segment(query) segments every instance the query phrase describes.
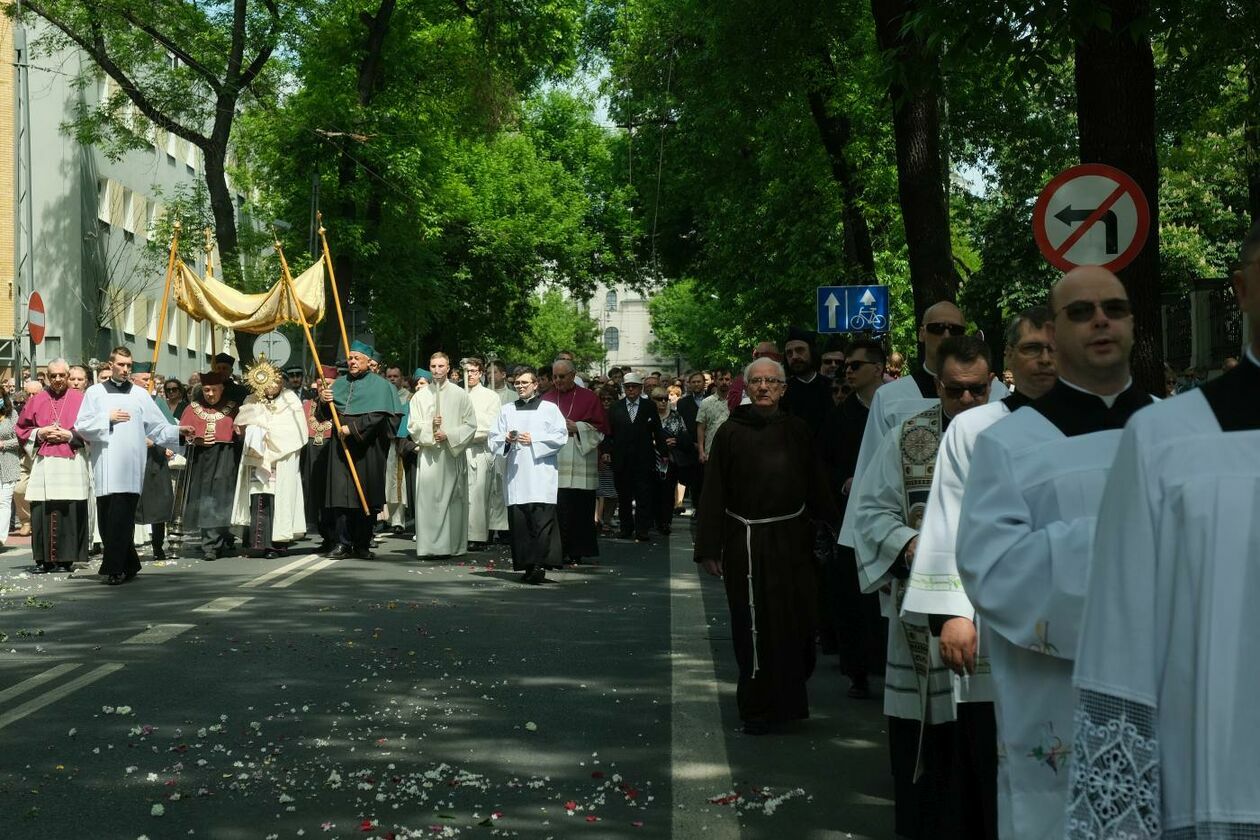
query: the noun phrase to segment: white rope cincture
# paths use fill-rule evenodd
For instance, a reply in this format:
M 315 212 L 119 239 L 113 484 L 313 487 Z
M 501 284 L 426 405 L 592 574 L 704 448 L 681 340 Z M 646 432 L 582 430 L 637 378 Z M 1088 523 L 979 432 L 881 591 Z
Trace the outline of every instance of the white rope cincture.
M 753 560 L 751 544 L 752 526 L 777 523 L 797 518 L 805 512 L 806 507 L 803 503 L 799 510 L 791 514 L 759 519 L 747 519 L 726 508 L 725 513 L 745 526 L 746 548 L 748 560 L 748 572 L 747 576 L 750 618 L 750 624 L 753 652 L 753 662 L 752 677 L 756 677 L 759 670 L 758 635 L 756 620 L 753 569 Z

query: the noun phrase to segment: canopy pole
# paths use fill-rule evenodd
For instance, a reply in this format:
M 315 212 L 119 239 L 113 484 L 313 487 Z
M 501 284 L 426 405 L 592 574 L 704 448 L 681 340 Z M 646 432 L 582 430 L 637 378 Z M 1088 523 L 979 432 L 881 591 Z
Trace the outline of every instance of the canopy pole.
M 322 373 L 322 367 L 316 345 L 299 298 L 280 242 L 277 237 L 274 246 L 281 264 L 283 280 L 289 292 L 290 298 L 303 329 L 316 367 L 320 372 L 321 391 L 325 382 Z M 328 405 L 331 411 L 337 437 L 342 446 L 364 515 L 370 516 L 370 511 L 352 454 L 344 437 L 341 433 L 342 424 L 334 402 L 329 401 Z
M 153 367 L 149 380 L 148 392 L 152 397 L 155 392 L 157 365 L 162 343 L 168 302 L 170 295 L 177 254 L 178 240 L 181 228 L 181 222 L 177 219 L 174 223 L 164 285 L 164 289 L 159 311 L 153 360 Z
M 350 346 L 332 261 L 325 234 L 326 230 L 322 224 L 322 212 L 317 212 L 316 216 L 323 257 L 332 291 L 342 339 L 345 358 L 348 359 L 350 352 Z

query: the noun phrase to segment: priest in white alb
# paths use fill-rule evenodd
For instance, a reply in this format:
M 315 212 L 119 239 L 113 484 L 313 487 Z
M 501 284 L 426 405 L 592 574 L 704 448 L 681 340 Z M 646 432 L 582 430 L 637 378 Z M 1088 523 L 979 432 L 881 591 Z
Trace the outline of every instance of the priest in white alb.
M 1079 694 L 1075 725 L 1075 750 L 1066 837 L 1127 839 L 1260 838 L 1260 729 L 1257 717 L 1260 675 L 1254 660 L 1260 598 L 1260 526 L 1260 342 L 1260 223 L 1249 231 L 1233 281 L 1237 299 L 1250 324 L 1250 347 L 1233 369 L 1200 387 L 1137 413 L 1125 428 L 1101 503 L 1074 682 Z
M 576 383 L 576 367 L 571 360 L 559 359 L 552 364 L 552 389 L 542 396 L 543 400 L 555 404 L 564 418 L 569 437 L 559 456 L 559 493 L 557 501 L 557 529 L 561 544 L 561 553 L 568 563 L 576 564 L 599 554 L 595 513 L 598 478 L 599 445 L 609 431 L 607 415 L 600 400 L 593 391 Z
M 468 537 L 470 550 L 481 550 L 490 540 L 492 531 L 508 531 L 507 511 L 502 492 L 502 484 L 488 440 L 503 405 L 499 395 L 482 384 L 484 362 L 481 358 L 471 357 L 463 360 L 467 393 L 476 413 L 477 429 L 466 452 L 468 464 Z
M 234 423 L 240 429 L 243 448 L 234 495 L 232 524 L 246 527 L 245 550 L 249 556 L 274 557 L 290 543 L 304 536 L 306 530 L 305 503 L 299 461 L 308 433 L 305 412 L 297 394 L 284 386 L 283 374 L 264 360 L 259 360 L 246 371 L 245 382 L 252 392 L 238 411 Z
M 1013 371 L 1015 391 L 1002 401 L 978 406 L 955 416 L 942 436 L 902 608 L 902 621 L 928 628 L 938 638 L 942 663 L 954 672 L 953 682 L 957 739 L 952 769 L 959 808 L 970 822 L 969 834 L 977 840 L 997 840 L 997 751 L 992 682 L 987 652 L 979 653 L 974 608 L 967 599 L 958 574 L 955 551 L 964 485 L 976 437 L 989 426 L 1049 391 L 1056 381 L 1050 309 L 1040 304 L 1018 314 L 1007 327 L 1004 370 Z
M 519 399 L 504 406 L 490 436 L 491 451 L 506 458 L 506 493 L 514 570 L 524 571 L 523 582 L 536 585 L 545 581 L 545 568 L 559 565 L 559 542 L 554 537 L 558 488 L 557 457 L 569 437 L 562 414 L 553 403 L 543 401 L 538 394 L 538 377 L 534 369 L 519 368 L 514 382 Z
M 932 365 L 937 371 L 938 402 L 904 420 L 886 435 L 868 466 L 864 493 L 853 501 L 858 575 L 863 592 L 880 592 L 889 621 L 884 696 L 895 798 L 894 827 L 899 837 L 970 840 L 979 836 L 976 810 L 957 800 L 955 763 L 956 728 L 950 674 L 940 658 L 939 646 L 926 624 L 902 618 L 901 608 L 919 543 L 919 531 L 932 482 L 940 439 L 955 418 L 984 405 L 992 382 L 989 347 L 978 337 L 958 336 L 940 343 Z
M 446 353 L 438 352 L 431 357 L 429 369 L 434 379 L 429 387 L 417 390 L 409 405 L 408 432 L 417 447 L 417 463 L 415 484 L 417 557 L 459 556 L 467 553 L 468 513 L 468 468 L 465 453 L 477 430 L 477 418 L 473 403 L 460 387 L 449 382 L 450 360 Z
M 872 399 L 851 485 L 850 502 L 859 491 L 866 469 L 886 434 L 907 417 L 934 405 L 938 398 L 936 392 L 936 372 L 931 368 L 940 344 L 948 337 L 966 335 L 966 317 L 956 305 L 948 301 L 941 301 L 928 308 L 923 315 L 917 339 L 925 347 L 921 365 L 914 367 L 910 374 L 879 387 Z M 849 504 L 838 537 L 838 544 L 854 547 L 851 516 L 854 506 Z M 989 402 L 995 402 L 1007 396 L 1008 392 L 1000 381 L 995 381 L 990 389 Z
M 1132 309 L 1122 283 L 1105 268 L 1083 266 L 1058 280 L 1049 297 L 1059 380 L 1048 393 L 982 432 L 976 441 L 964 490 L 956 548 L 958 574 L 978 618 L 980 650 L 988 650 L 994 681 L 999 763 L 999 821 L 1001 837 L 1040 840 L 1062 839 L 1070 764 L 1073 759 L 1072 722 L 1074 703 L 1071 681 L 1099 504 L 1123 425 L 1134 412 L 1151 403 L 1151 397 L 1133 384 L 1128 362 L 1134 339 Z

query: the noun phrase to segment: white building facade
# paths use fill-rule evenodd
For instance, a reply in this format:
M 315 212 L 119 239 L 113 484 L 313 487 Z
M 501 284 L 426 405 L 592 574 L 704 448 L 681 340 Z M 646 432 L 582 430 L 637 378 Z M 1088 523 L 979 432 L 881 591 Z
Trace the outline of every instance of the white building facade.
M 87 55 L 69 49 L 56 57 L 37 54 L 29 61 L 30 195 L 19 202 L 15 176 L 25 144 L 16 143 L 21 124 L 20 93 L 15 70 L 0 74 L 0 149 L 0 192 L 11 198 L 0 203 L 0 296 L 8 305 L 0 308 L 0 339 L 17 337 L 17 353 L 0 360 L 0 368 L 31 363 L 29 344 L 24 336 L 28 295 L 37 290 L 46 306 L 45 341 L 36 348 L 34 362 L 40 366 L 61 355 L 73 363 L 106 358 L 112 346 L 127 345 L 138 361 L 152 360 L 156 344 L 165 266 L 145 253 L 164 211 L 162 199 L 205 179 L 200 150 L 180 138 L 150 127 L 147 147 L 112 161 L 99 149 L 83 145 L 62 128 L 79 108 L 92 107 L 118 90 L 113 81 L 98 72 L 96 85 L 76 86 L 75 76 L 95 69 Z M 224 347 L 229 335 L 206 324 L 196 323 L 168 300 L 158 372 L 185 380 L 191 372 L 207 369 L 209 357 Z M 0 16 L 0 55 L 15 56 L 14 22 Z M 32 232 L 30 253 L 26 255 L 19 216 L 28 201 Z M 18 262 L 31 259 L 30 289 Z M 39 32 L 28 26 L 27 40 L 33 42 Z M 201 242 L 200 230 L 183 232 Z M 204 273 L 204 255 L 194 268 Z M 164 252 L 169 242 L 154 243 Z
M 656 371 L 673 375 L 685 369 L 685 361 L 672 357 L 661 357 L 651 352 L 651 344 L 654 338 L 649 309 L 650 294 L 644 295 L 624 285 L 606 286 L 600 284 L 588 303 L 589 314 L 599 324 L 601 337 L 606 354 L 601 373 L 612 367 L 629 367 L 641 373 Z

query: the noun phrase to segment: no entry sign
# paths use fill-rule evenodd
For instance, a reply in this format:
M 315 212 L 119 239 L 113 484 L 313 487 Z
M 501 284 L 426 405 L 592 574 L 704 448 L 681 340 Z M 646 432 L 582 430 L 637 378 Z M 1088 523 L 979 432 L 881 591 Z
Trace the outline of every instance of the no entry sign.
M 1083 265 L 1097 265 L 1116 271 L 1129 264 L 1139 254 L 1146 242 L 1150 223 L 1150 212 L 1146 197 L 1133 179 L 1121 170 L 1102 164 L 1086 164 L 1067 169 L 1052 179 L 1039 196 L 1033 214 L 1034 235 L 1041 252 L 1052 265 L 1064 271 Z
M 28 326 L 31 342 L 36 345 L 42 344 L 45 334 L 45 310 L 43 300 L 37 291 L 30 295 L 28 302 Z

